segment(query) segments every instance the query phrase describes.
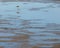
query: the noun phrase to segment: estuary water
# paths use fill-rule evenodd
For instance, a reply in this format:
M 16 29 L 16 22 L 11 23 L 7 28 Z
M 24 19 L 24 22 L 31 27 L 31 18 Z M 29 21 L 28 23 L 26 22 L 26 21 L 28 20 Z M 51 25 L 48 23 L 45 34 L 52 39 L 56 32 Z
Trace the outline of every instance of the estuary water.
M 0 48 L 55 48 L 53 47 L 58 48 L 60 48 L 60 46 L 59 47 L 55 47 L 56 44 L 60 45 L 60 8 L 60 4 L 54 3 L 43 3 L 29 2 L 0 2 Z

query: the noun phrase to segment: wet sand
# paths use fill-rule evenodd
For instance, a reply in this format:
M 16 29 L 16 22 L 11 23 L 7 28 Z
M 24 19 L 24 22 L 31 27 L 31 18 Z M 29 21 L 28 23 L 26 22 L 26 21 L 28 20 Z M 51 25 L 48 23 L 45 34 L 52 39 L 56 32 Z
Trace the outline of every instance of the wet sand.
M 52 47 L 55 48 L 60 48 L 60 44 L 56 44 Z
M 0 46 L 0 48 L 5 48 L 2 46 Z

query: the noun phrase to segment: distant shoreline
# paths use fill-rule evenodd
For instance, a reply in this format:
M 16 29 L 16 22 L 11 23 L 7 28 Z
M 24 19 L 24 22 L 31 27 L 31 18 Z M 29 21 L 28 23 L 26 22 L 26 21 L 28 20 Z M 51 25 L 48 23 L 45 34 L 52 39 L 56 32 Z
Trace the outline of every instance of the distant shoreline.
M 38 2 L 47 3 L 51 3 L 55 2 L 56 3 L 60 3 L 60 0 L 0 0 L 0 2 L 18 2 L 16 1 L 23 2 Z

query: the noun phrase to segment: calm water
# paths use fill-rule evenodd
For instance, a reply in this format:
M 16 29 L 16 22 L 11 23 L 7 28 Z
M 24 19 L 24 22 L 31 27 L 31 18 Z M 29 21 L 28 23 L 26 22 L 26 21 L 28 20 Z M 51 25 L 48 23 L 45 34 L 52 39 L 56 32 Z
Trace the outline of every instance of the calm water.
M 50 48 L 51 47 L 52 48 L 54 44 L 60 44 L 60 4 L 54 3 L 39 3 L 25 2 L 3 2 L 5 3 L 1 2 L 0 3 L 0 46 L 4 48 L 34 48 L 34 47 L 38 48 L 42 47 L 40 48 Z

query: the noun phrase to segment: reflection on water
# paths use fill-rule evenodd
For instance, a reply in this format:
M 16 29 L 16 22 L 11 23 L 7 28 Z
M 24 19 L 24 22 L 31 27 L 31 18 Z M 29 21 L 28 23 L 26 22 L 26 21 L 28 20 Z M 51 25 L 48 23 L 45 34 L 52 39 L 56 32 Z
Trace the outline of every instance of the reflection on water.
M 60 4 L 50 3 L 44 4 L 46 3 L 36 3 L 22 2 L 18 2 L 18 6 L 17 7 L 17 2 L 12 3 L 14 2 L 10 2 L 2 3 L 0 1 L 0 7 L 1 5 L 0 10 L 1 10 L 0 13 L 0 48 L 60 48 L 60 16 L 59 18 L 60 12 L 59 14 L 60 10 L 60 6 L 59 8 Z M 4 5 L 4 4 L 8 4 L 9 5 Z

